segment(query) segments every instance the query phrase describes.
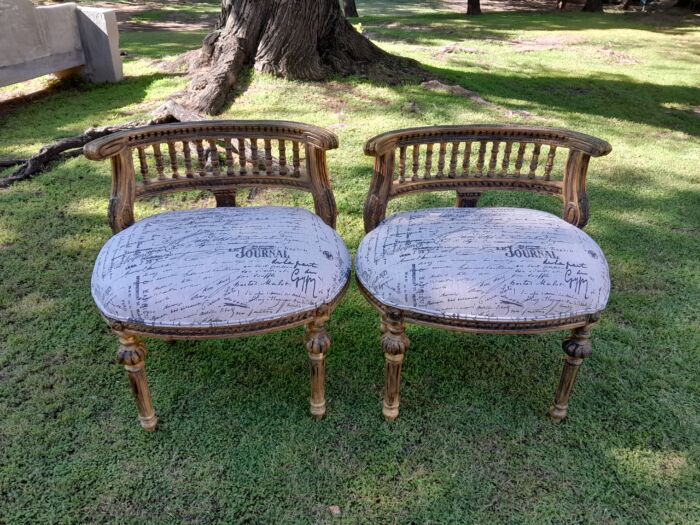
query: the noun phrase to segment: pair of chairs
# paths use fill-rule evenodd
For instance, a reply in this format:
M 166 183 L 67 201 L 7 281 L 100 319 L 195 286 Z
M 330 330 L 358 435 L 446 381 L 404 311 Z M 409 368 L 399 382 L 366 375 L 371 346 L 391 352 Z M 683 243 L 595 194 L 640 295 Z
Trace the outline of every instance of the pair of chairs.
M 157 423 L 144 366 L 147 351 L 140 336 L 169 340 L 227 338 L 266 333 L 303 325 L 305 346 L 311 361 L 311 414 L 320 419 L 325 413 L 325 358 L 331 342 L 324 325 L 347 289 L 351 272 L 351 257 L 335 229 L 337 210 L 326 166 L 326 151 L 338 147 L 337 137 L 327 130 L 299 123 L 275 121 L 208 121 L 154 126 L 122 132 L 89 143 L 84 154 L 92 160 L 111 159 L 113 178 L 108 220 L 115 235 L 104 245 L 95 264 L 91 288 L 97 307 L 119 339 L 118 360 L 127 370 L 143 429 L 154 430 Z M 582 359 L 591 355 L 589 332 L 607 303 L 610 287 L 606 259 L 597 244 L 581 230 L 589 218 L 585 183 L 589 158 L 611 152 L 608 142 L 567 130 L 508 126 L 447 126 L 400 130 L 380 135 L 366 142 L 365 153 L 375 157 L 375 168 L 364 210 L 365 235 L 355 256 L 358 287 L 381 315 L 381 343 L 386 361 L 383 413 L 388 421 L 398 417 L 401 366 L 409 341 L 405 333 L 405 322 L 468 332 L 508 334 L 527 334 L 569 329 L 573 333 L 564 341 L 565 363 L 550 415 L 554 421 L 563 420 Z M 134 201 L 185 189 L 212 191 L 218 208 L 168 212 L 134 222 Z M 490 190 L 530 191 L 560 197 L 564 205 L 563 220 L 548 213 L 520 208 L 474 208 L 482 192 Z M 316 215 L 299 208 L 265 206 L 236 208 L 237 188 L 263 186 L 294 188 L 312 193 Z M 458 207 L 410 211 L 385 218 L 389 200 L 416 192 L 456 190 Z M 556 153 L 567 149 L 565 160 Z

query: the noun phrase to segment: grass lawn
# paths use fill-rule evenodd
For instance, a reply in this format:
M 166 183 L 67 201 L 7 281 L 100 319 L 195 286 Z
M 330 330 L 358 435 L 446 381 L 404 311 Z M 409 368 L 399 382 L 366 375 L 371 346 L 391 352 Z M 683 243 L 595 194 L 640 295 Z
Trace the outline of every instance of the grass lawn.
M 412 326 L 403 380 L 401 417 L 392 425 L 382 421 L 380 405 L 383 375 L 377 316 L 353 285 L 328 326 L 334 341 L 328 359 L 328 418 L 317 423 L 308 416 L 308 365 L 299 330 L 229 341 L 149 343 L 149 379 L 160 424 L 154 435 L 141 431 L 123 370 L 115 364 L 115 341 L 93 305 L 89 288 L 92 263 L 110 233 L 106 220 L 110 165 L 76 158 L 0 193 L 0 523 L 541 523 L 700 523 L 700 27 L 689 18 L 620 15 L 495 13 L 469 19 L 449 12 L 411 11 L 411 3 L 395 1 L 384 15 L 379 1 L 363 1 L 362 30 L 391 52 L 416 58 L 444 81 L 470 88 L 501 108 L 488 108 L 456 96 L 429 92 L 418 86 L 385 87 L 359 79 L 336 79 L 329 83 L 302 83 L 253 74 L 248 90 L 226 111 L 225 118 L 298 120 L 335 129 L 342 145 L 328 156 L 339 208 L 338 231 L 353 252 L 362 237 L 362 207 L 371 174 L 371 159 L 362 156 L 362 145 L 371 135 L 395 128 L 433 124 L 513 122 L 566 127 L 602 137 L 614 145 L 612 155 L 591 161 L 589 183 L 592 217 L 586 230 L 607 253 L 614 287 L 608 309 L 593 334 L 594 356 L 584 364 L 567 420 L 557 427 L 546 416 L 560 374 L 562 333 L 528 337 L 472 336 Z M 22 105 L 0 107 L 0 158 L 25 157 L 54 139 L 78 133 L 90 126 L 125 122 L 146 114 L 185 82 L 182 76 L 158 72 L 157 60 L 197 46 L 204 33 L 123 32 L 126 81 L 112 86 L 74 85 L 53 89 Z M 139 203 L 138 216 L 213 203 L 207 195 L 190 193 Z M 487 193 L 479 205 L 524 205 L 557 212 L 557 202 L 523 194 Z M 419 206 L 453 206 L 454 194 L 435 194 L 394 201 L 392 212 Z M 311 206 L 308 196 L 265 192 L 253 204 L 272 202 Z M 439 49 L 456 42 L 467 51 L 440 54 Z M 342 515 L 333 518 L 330 505 L 338 505 Z M 414 102 L 419 113 L 404 110 Z

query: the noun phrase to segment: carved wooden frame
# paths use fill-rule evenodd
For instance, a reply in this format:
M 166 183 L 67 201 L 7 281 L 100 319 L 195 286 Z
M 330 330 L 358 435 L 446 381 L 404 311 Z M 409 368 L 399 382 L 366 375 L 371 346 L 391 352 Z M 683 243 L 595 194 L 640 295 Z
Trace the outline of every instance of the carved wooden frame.
M 559 197 L 563 203 L 563 219 L 582 229 L 589 219 L 586 177 L 590 157 L 607 155 L 613 149 L 606 141 L 587 135 L 567 130 L 541 127 L 476 125 L 472 126 L 437 126 L 391 131 L 367 140 L 364 154 L 375 157 L 374 172 L 364 209 L 365 232 L 369 233 L 385 218 L 388 203 L 391 199 L 417 192 L 457 190 L 457 207 L 475 207 L 482 192 L 493 190 L 527 191 Z M 600 313 L 552 320 L 529 322 L 475 321 L 422 314 L 385 304 L 371 294 L 357 278 L 359 289 L 381 316 L 381 340 L 386 363 L 383 414 L 389 422 L 398 416 L 400 397 L 400 377 L 404 354 L 410 344 L 405 332 L 405 322 L 460 332 L 495 334 L 534 334 L 571 329 L 572 335 L 564 341 L 565 363 L 549 416 L 557 423 L 567 416 L 569 399 L 582 361 L 592 353 L 589 337 L 591 327 L 598 321 Z M 465 153 L 467 169 L 458 174 L 455 155 L 451 155 L 447 173 L 447 144 L 458 145 L 479 143 L 476 173 L 469 172 L 469 155 Z M 405 176 L 407 147 L 426 145 L 425 176 L 415 178 L 417 157 L 414 150 L 414 176 L 410 181 Z M 535 144 L 528 177 L 520 175 L 525 147 L 519 147 L 516 162 L 516 176 L 509 174 L 512 143 Z M 566 148 L 569 152 L 562 181 L 552 180 L 550 176 L 556 148 Z M 538 168 L 538 156 L 542 145 L 552 146 L 545 168 L 545 176 L 533 176 Z M 438 145 L 437 173 L 433 173 L 432 154 L 433 145 Z M 503 161 L 497 169 L 501 143 L 506 143 Z M 492 144 L 491 156 L 486 164 L 485 151 L 488 143 Z M 399 178 L 395 179 L 397 147 L 399 151 Z
M 326 151 L 338 147 L 337 137 L 325 129 L 301 123 L 280 121 L 232 121 L 218 120 L 150 126 L 121 132 L 93 141 L 84 147 L 85 156 L 92 160 L 110 159 L 112 164 L 112 188 L 109 206 L 109 222 L 114 234 L 134 224 L 134 204 L 137 199 L 149 198 L 162 193 L 199 189 L 213 192 L 218 206 L 235 206 L 237 188 L 266 186 L 294 188 L 312 193 L 316 212 L 326 224 L 335 229 L 337 210 L 326 163 Z M 274 332 L 300 326 L 305 326 L 304 344 L 311 362 L 311 388 L 310 413 L 319 420 L 325 415 L 325 356 L 332 340 L 325 330 L 325 323 L 347 290 L 350 280 L 331 301 L 313 310 L 287 316 L 276 320 L 228 326 L 195 328 L 155 327 L 137 323 L 119 321 L 102 316 L 119 339 L 118 362 L 125 367 L 138 408 L 140 425 L 146 430 L 153 431 L 157 423 L 145 370 L 146 348 L 139 336 L 152 337 L 168 341 L 235 338 Z M 152 147 L 157 176 L 148 179 L 149 167 L 143 150 Z M 134 163 L 136 149 L 143 179 L 138 183 Z M 287 164 L 285 144 L 289 141 L 292 146 L 292 164 Z M 185 157 L 185 174 L 180 176 L 178 156 L 181 152 Z M 279 157 L 272 158 L 271 143 L 278 140 Z M 258 158 L 257 143 L 260 139 L 264 142 L 264 154 Z M 238 156 L 238 169 L 234 169 L 234 156 Z M 167 149 L 168 157 L 160 149 L 164 143 Z M 169 161 L 171 176 L 165 176 Z

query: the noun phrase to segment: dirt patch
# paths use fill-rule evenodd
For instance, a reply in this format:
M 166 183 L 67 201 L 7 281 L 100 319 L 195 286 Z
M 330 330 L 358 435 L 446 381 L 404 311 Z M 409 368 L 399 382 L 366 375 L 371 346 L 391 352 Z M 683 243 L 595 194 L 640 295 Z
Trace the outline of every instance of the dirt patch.
M 480 0 L 480 5 L 483 13 L 500 12 L 552 12 L 557 11 L 557 4 L 555 0 Z M 454 11 L 466 13 L 467 9 L 467 0 L 442 0 L 442 4 L 447 8 Z M 585 0 L 570 0 L 567 4 L 565 11 L 580 11 Z
M 526 111 L 518 110 L 511 110 L 493 103 L 486 100 L 477 93 L 466 89 L 457 85 L 450 85 L 444 84 L 437 80 L 421 83 L 421 87 L 430 91 L 446 93 L 461 97 L 466 98 L 483 107 L 499 112 L 506 117 L 519 116 L 528 119 L 533 118 L 532 114 Z
M 600 51 L 603 56 L 605 62 L 609 64 L 624 65 L 632 65 L 639 64 L 639 61 L 630 56 L 629 54 L 609 48 L 602 48 Z
M 97 7 L 111 8 L 115 10 L 118 24 L 120 31 L 204 31 L 213 29 L 217 18 L 217 14 L 195 14 L 163 9 L 167 6 L 172 8 L 172 4 L 148 3 L 142 4 L 127 4 L 99 3 L 93 4 Z M 157 15 L 162 20 L 138 20 L 138 16 L 153 17 Z
M 547 35 L 530 40 L 517 41 L 510 44 L 513 48 L 515 50 L 519 52 L 525 52 L 546 51 L 550 50 L 563 49 L 569 46 L 582 43 L 584 39 L 578 36 L 560 35 Z
M 440 48 L 433 56 L 440 60 L 444 60 L 447 54 L 482 54 L 482 51 L 471 47 L 467 47 L 457 43 L 449 45 Z

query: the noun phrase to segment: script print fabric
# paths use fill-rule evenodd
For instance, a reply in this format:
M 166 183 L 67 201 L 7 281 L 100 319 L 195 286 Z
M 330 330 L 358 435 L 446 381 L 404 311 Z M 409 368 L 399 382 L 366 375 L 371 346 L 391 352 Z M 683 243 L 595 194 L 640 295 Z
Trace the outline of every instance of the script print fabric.
M 99 309 L 108 319 L 164 327 L 208 327 L 238 325 L 276 319 L 313 310 L 332 301 L 341 291 L 349 278 L 351 258 L 340 237 L 317 216 L 303 209 L 282 207 L 252 207 L 191 210 L 160 214 L 140 221 L 112 237 L 101 250 L 95 264 L 92 280 L 92 294 Z
M 357 276 L 365 288 L 383 304 L 423 314 L 481 321 L 521 322 L 559 319 L 598 312 L 604 309 L 608 300 L 610 285 L 607 262 L 599 246 L 583 231 L 553 215 L 542 211 L 516 208 L 448 208 L 421 210 L 397 214 L 384 221 L 364 238 L 357 252 L 356 263 Z

